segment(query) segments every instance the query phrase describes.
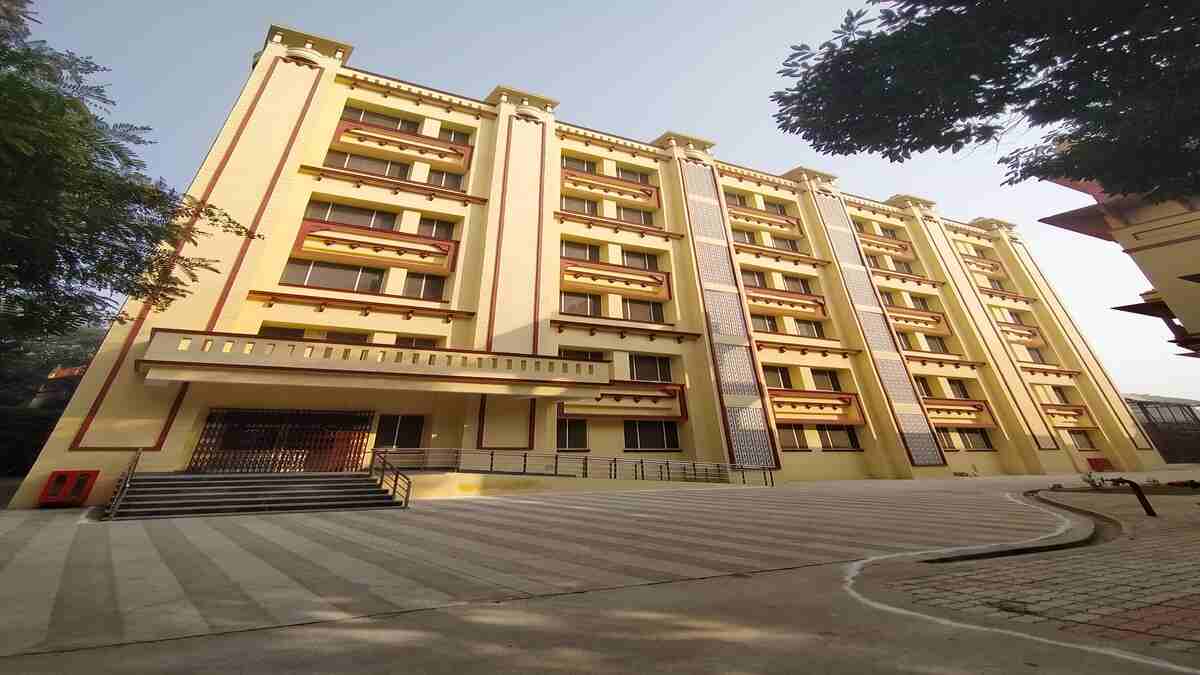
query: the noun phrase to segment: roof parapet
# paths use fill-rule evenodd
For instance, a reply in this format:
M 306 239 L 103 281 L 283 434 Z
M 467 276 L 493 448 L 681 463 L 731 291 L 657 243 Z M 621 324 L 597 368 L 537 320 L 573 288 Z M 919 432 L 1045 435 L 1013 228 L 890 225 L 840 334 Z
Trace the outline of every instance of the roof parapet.
M 353 50 L 353 46 L 343 42 L 309 33 L 278 24 L 272 24 L 269 28 L 264 42 L 264 46 L 271 43 L 282 44 L 290 49 L 311 51 L 328 58 L 332 58 L 341 61 L 344 65 L 348 60 Z
M 884 203 L 895 206 L 903 207 L 912 204 L 924 209 L 933 210 L 936 206 L 936 202 L 922 197 L 906 194 L 897 194 L 888 198 Z
M 1017 225 L 1009 222 L 993 218 L 975 218 L 968 224 L 981 228 L 991 230 L 1007 230 L 1011 231 L 1016 229 Z
M 503 85 L 497 85 L 484 100 L 487 104 L 498 105 L 504 100 L 519 105 L 533 106 L 546 112 L 553 112 L 560 102 L 554 99 L 542 95 Z
M 781 178 L 798 182 L 802 182 L 807 179 L 814 179 L 819 183 L 834 183 L 837 179 L 836 175 L 802 166 L 798 166 L 785 173 L 781 174 Z
M 653 141 L 650 144 L 664 149 L 668 148 L 672 145 L 682 145 L 696 149 L 704 152 L 708 152 L 715 146 L 714 142 L 695 136 L 672 131 L 666 131 Z

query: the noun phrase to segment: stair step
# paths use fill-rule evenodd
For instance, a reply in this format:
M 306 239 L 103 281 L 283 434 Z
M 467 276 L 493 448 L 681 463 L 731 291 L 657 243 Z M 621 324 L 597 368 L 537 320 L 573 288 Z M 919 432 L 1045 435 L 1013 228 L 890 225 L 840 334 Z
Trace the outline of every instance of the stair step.
M 169 489 L 173 488 L 188 489 L 230 488 L 251 489 L 280 489 L 299 486 L 320 486 L 324 487 L 355 486 L 366 484 L 377 484 L 376 480 L 366 477 L 359 479 L 326 480 L 262 481 L 156 481 L 145 483 L 137 481 L 132 481 L 130 486 L 140 489 Z
M 202 499 L 236 501 L 240 500 L 322 498 L 339 496 L 354 497 L 363 496 L 390 495 L 390 491 L 385 492 L 375 486 L 349 490 L 307 490 L 275 491 L 264 493 L 260 491 L 230 492 L 195 491 L 178 491 L 149 493 L 143 492 L 132 492 L 127 494 L 123 503 L 128 504 L 140 503 L 148 501 L 165 501 L 185 499 Z
M 170 517 L 180 517 L 204 515 L 230 515 L 250 513 L 269 513 L 286 512 L 372 508 L 400 508 L 399 502 L 383 501 L 366 502 L 355 500 L 340 502 L 299 502 L 282 505 L 263 504 L 255 505 L 219 505 L 137 508 L 121 508 L 120 513 L 112 520 L 127 520 L 151 516 Z
M 178 513 L 161 512 L 157 513 L 141 513 L 129 516 L 123 508 L 122 514 L 109 519 L 115 521 L 124 521 L 175 518 L 250 515 L 266 513 L 275 514 L 302 513 L 339 511 L 348 509 L 361 510 L 376 510 L 396 508 L 401 508 L 399 503 L 385 504 L 361 506 L 346 506 L 314 505 L 310 507 L 295 506 L 283 509 L 273 509 L 269 511 L 200 512 Z
M 122 505 L 121 512 L 152 509 L 203 508 L 255 508 L 265 506 L 286 506 L 294 504 L 342 503 L 386 503 L 393 501 L 391 495 L 373 495 L 369 496 L 334 496 L 314 498 L 281 499 L 269 498 L 229 500 L 195 499 L 183 499 L 163 501 L 136 502 Z

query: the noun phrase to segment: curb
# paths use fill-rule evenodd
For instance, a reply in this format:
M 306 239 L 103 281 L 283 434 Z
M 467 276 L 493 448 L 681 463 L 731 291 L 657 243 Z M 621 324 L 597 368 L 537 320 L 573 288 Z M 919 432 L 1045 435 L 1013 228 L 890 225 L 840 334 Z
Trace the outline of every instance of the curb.
M 1097 520 L 1112 521 L 1108 516 L 1092 513 L 1082 509 L 1071 508 L 1056 501 L 1042 498 L 1038 493 L 1042 490 L 1032 490 L 1022 493 L 1024 497 L 1036 500 L 1056 509 L 1068 511 L 1071 524 L 1070 528 L 1051 543 L 1018 545 L 1002 544 L 975 552 L 924 559 L 919 562 L 930 564 L 948 563 L 1006 557 L 1061 550 L 1091 545 L 1106 540 L 1100 536 L 1100 530 L 1097 526 Z
M 1132 534 L 1132 530 L 1126 522 L 1108 514 L 1065 503 L 1052 498 L 1045 493 L 1054 494 L 1052 490 L 1041 489 L 1028 491 L 1025 495 L 1055 508 L 1065 510 L 1095 521 L 1100 521 L 1117 530 L 1121 538 Z M 1109 537 L 1107 541 L 1117 537 Z

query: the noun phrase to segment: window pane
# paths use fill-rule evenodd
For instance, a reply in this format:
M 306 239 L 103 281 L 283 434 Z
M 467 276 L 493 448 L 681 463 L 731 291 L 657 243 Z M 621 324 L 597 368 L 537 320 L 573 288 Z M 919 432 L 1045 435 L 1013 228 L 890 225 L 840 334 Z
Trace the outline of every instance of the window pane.
M 882 236 L 895 239 L 897 237 L 897 233 L 895 229 L 889 228 L 881 228 L 880 232 Z
M 367 209 L 337 204 L 331 204 L 329 210 L 326 220 L 338 223 L 366 227 L 371 227 L 374 213 L 371 209 Z
M 560 348 L 559 352 L 559 356 L 565 358 L 592 361 L 603 361 L 603 352 L 586 350 L 570 349 L 566 349 Z
M 793 292 L 808 294 L 812 294 L 812 289 L 809 280 L 800 277 L 784 276 L 786 289 Z
M 562 210 L 567 211 L 592 215 L 598 214 L 598 207 L 597 202 L 580 198 L 567 196 L 562 196 Z
M 764 376 L 768 387 L 790 389 L 791 385 L 790 376 L 786 368 L 772 366 L 764 367 Z
M 926 336 L 926 340 L 930 351 L 937 353 L 948 353 L 948 348 L 943 338 L 939 336 Z
M 561 306 L 560 310 L 564 313 L 597 316 L 599 315 L 599 300 L 598 296 L 576 293 L 567 293 L 565 292 L 561 294 Z
M 907 350 L 912 350 L 912 344 L 910 336 L 906 333 L 899 332 L 895 334 L 898 342 L 901 348 Z
M 399 347 L 418 348 L 436 348 L 436 339 L 411 336 L 398 336 L 395 342 L 395 346 Z
M 760 272 L 757 271 L 743 270 L 741 274 L 743 285 L 758 288 L 765 287 L 765 282 L 764 275 Z
M 780 425 L 778 428 L 781 447 L 787 449 L 803 449 L 807 448 L 807 444 L 803 425 Z
M 956 447 L 952 435 L 948 429 L 938 428 L 936 431 L 939 442 L 943 449 L 955 449 Z
M 921 296 L 912 296 L 913 303 L 915 307 L 922 310 L 929 311 L 930 307 L 929 303 L 927 299 Z
M 327 202 L 315 201 L 310 201 L 306 211 L 305 218 L 312 219 L 324 220 L 328 219 L 329 209 L 331 205 Z
M 326 156 L 323 162 L 324 166 L 336 168 L 344 168 L 348 157 L 347 153 L 335 151 L 329 151 Z
M 624 424 L 625 448 L 635 449 L 639 447 L 638 430 L 638 423 L 635 421 L 625 421 Z
M 732 237 L 734 241 L 749 244 L 754 244 L 755 240 L 753 234 L 748 231 L 740 230 L 732 230 Z
M 618 167 L 618 177 L 627 180 L 644 184 L 649 184 L 649 178 L 648 174 L 628 169 L 622 167 Z
M 340 119 L 354 121 L 360 121 L 363 110 L 350 106 L 345 106 Z
M 374 445 L 375 448 L 388 447 L 394 447 L 399 421 L 399 415 L 380 415 Z
M 454 224 L 450 222 L 428 218 L 421 218 L 419 222 L 418 233 L 419 235 L 442 240 L 452 240 Z
M 633 224 L 649 226 L 653 224 L 652 214 L 646 211 L 618 206 L 617 213 L 619 220 Z
M 561 252 L 562 257 L 579 260 L 597 261 L 599 257 L 599 248 L 596 246 L 570 241 L 562 241 Z
M 314 261 L 306 285 L 351 290 L 355 290 L 361 267 Z
M 808 320 L 796 320 L 797 330 L 797 334 L 802 336 L 819 338 L 824 337 L 822 325 L 820 323 Z
M 258 332 L 259 336 L 278 339 L 303 339 L 305 334 L 305 329 L 301 328 L 296 328 L 276 326 L 262 326 Z
M 664 428 L 665 443 L 664 447 L 675 449 L 679 448 L 678 430 L 675 422 L 669 421 L 662 423 Z
M 631 375 L 634 380 L 645 381 L 671 381 L 669 362 L 668 358 L 646 355 L 630 354 Z
M 776 248 L 797 252 L 799 251 L 799 245 L 797 240 L 778 237 L 773 237 L 773 243 Z
M 922 396 L 929 397 L 933 396 L 931 386 L 926 378 L 921 376 L 913 378 L 917 388 L 917 389 Z
M 1027 348 L 1028 352 L 1030 361 L 1038 363 L 1045 363 L 1045 359 L 1044 356 L 1039 348 L 1029 347 Z
M 283 283 L 302 285 L 305 283 L 311 261 L 305 260 L 290 259 L 286 265 L 281 281 Z
M 894 265 L 896 270 L 902 273 L 909 274 L 913 274 L 913 269 L 910 263 L 903 261 L 894 261 Z
M 774 213 L 778 215 L 786 215 L 786 209 L 785 205 L 779 203 L 769 202 L 764 202 L 765 210 Z
M 831 391 L 840 391 L 840 384 L 837 375 L 834 371 L 826 370 L 812 370 L 815 385 L 818 390 Z
M 760 315 L 751 315 L 753 330 L 768 332 L 778 332 L 775 318 L 770 316 Z
M 637 321 L 656 322 L 662 322 L 663 318 L 662 304 L 653 302 L 629 300 L 625 299 L 623 302 L 624 318 Z
M 442 128 L 439 132 L 439 138 L 445 141 L 457 144 L 465 145 L 469 143 L 470 134 L 462 131 L 446 128 Z
M 623 262 L 625 266 L 652 271 L 657 271 L 657 256 L 650 253 L 626 250 L 622 252 L 623 258 Z
M 740 194 L 725 192 L 725 197 L 728 204 L 734 206 L 745 207 L 747 202 L 745 196 Z
M 384 269 L 362 268 L 357 288 L 358 291 L 377 293 L 381 291 L 383 287 Z
M 668 447 L 663 423 L 659 422 L 638 422 L 640 448 L 659 449 Z
M 595 162 L 578 158 L 563 155 L 562 162 L 563 167 L 571 170 L 595 174 Z
M 880 262 L 877 256 L 871 255 L 865 256 L 867 265 L 868 267 L 876 269 L 880 268 Z
M 369 341 L 370 333 L 361 332 L 327 331 L 325 340 L 331 342 L 357 344 L 367 344 Z
M 823 448 L 840 449 L 857 448 L 856 440 L 848 428 L 840 426 L 820 426 L 819 431 Z
M 418 298 L 422 296 L 425 283 L 425 274 L 409 273 L 406 277 L 403 289 L 403 295 L 410 297 Z
M 948 380 L 949 387 L 955 397 L 964 399 L 970 397 L 967 386 L 963 381 L 955 379 Z
M 352 170 L 380 175 L 388 175 L 389 162 L 385 160 L 358 155 L 349 155 L 346 164 L 346 168 Z

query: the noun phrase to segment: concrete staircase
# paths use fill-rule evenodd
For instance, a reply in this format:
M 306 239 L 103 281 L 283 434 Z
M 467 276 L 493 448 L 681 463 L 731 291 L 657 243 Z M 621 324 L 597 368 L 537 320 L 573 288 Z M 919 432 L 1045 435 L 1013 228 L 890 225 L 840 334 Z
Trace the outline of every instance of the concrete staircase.
M 281 512 L 398 507 L 402 504 L 380 487 L 376 479 L 366 472 L 341 473 L 201 474 L 166 473 L 136 473 L 131 480 L 128 490 L 114 512 L 106 514 L 112 520 Z

